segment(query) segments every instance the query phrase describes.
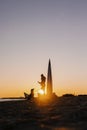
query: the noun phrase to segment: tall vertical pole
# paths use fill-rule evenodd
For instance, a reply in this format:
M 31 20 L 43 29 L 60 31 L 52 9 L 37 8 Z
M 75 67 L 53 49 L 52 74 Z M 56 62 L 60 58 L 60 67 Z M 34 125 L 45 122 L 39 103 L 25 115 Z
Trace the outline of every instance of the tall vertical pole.
M 51 62 L 49 58 L 48 68 L 47 81 L 47 94 L 48 96 L 52 95 L 53 91 L 52 80 L 52 75 L 51 66 Z

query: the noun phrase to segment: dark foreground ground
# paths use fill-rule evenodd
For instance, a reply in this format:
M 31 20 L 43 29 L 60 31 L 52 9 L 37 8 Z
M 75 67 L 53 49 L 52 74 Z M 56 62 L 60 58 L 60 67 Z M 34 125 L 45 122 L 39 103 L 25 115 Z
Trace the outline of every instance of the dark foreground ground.
M 70 97 L 61 97 L 54 99 L 56 100 L 45 102 L 47 101 L 39 101 L 36 99 L 35 99 L 31 101 L 24 100 L 26 101 L 16 101 L 0 102 L 0 130 L 87 130 L 87 96 L 74 96 Z

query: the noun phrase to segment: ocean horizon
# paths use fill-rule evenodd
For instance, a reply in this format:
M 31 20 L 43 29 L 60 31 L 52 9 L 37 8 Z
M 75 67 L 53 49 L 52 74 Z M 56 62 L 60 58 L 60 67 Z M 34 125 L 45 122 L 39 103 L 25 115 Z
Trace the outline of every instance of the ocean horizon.
M 12 101 L 17 101 L 24 100 L 26 99 L 13 99 L 7 98 L 9 99 L 0 98 L 0 102 Z

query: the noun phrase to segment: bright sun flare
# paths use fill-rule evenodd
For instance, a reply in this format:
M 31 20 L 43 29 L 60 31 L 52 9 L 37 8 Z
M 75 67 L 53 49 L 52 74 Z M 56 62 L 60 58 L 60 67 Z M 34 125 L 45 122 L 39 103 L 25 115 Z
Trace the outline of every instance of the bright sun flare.
M 41 89 L 37 92 L 42 95 L 44 94 L 44 91 Z

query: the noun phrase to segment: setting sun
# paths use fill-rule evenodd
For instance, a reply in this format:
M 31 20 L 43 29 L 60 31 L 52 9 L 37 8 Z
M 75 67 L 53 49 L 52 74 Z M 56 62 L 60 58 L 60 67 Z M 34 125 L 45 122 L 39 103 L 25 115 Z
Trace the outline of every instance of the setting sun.
M 42 95 L 44 94 L 44 91 L 41 89 L 37 92 Z

